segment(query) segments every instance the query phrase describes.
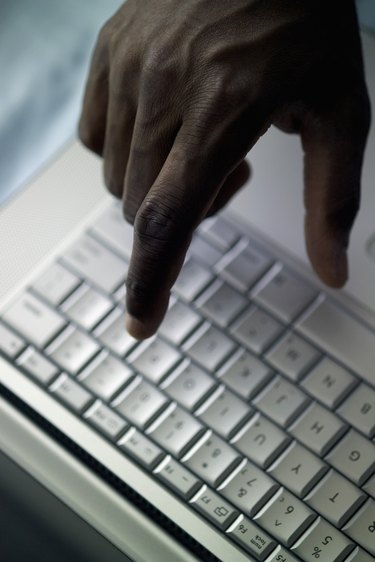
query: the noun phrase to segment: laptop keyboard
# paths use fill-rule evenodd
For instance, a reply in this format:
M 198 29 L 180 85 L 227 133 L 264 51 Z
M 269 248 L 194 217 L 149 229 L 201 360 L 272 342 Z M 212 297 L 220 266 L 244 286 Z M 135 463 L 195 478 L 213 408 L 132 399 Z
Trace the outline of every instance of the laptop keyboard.
M 124 330 L 124 286 L 131 247 L 131 229 L 123 221 L 119 206 L 114 205 L 22 294 L 3 313 L 0 325 L 0 351 L 60 402 L 113 443 L 158 480 L 256 560 L 278 561 L 371 562 L 375 555 L 375 445 L 374 334 L 298 274 L 281 264 L 268 248 L 244 236 L 230 220 L 220 217 L 205 222 L 196 234 L 181 273 L 173 290 L 169 311 L 156 337 L 139 343 Z

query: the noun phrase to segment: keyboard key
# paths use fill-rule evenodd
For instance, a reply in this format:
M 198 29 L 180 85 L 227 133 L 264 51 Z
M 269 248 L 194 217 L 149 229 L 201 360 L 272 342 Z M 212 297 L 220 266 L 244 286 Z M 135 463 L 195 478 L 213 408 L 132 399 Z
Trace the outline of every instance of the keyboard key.
M 189 340 L 184 344 L 183 349 L 190 357 L 210 372 L 214 372 L 225 359 L 235 350 L 235 343 L 230 339 L 221 331 L 206 322 L 201 328 L 197 330 Z
M 133 243 L 133 227 L 125 221 L 120 204 L 117 205 L 110 205 L 100 216 L 93 225 L 92 232 L 107 245 L 112 248 L 121 256 L 129 260 L 131 254 Z
M 321 456 L 325 455 L 326 453 L 345 432 L 346 428 L 343 422 L 333 414 L 318 404 L 313 403 L 294 423 L 289 429 L 290 433 L 305 445 Z
M 283 321 L 290 323 L 310 304 L 317 295 L 317 291 L 311 285 L 282 266 L 279 265 L 274 267 L 267 278 L 263 280 L 255 289 L 253 295 L 254 300 L 270 310 Z
M 59 365 L 61 369 L 75 375 L 97 354 L 100 348 L 97 343 L 89 336 L 85 333 L 70 326 L 55 340 L 54 340 L 47 350 L 48 355 Z
M 292 551 L 299 555 L 304 562 L 315 562 L 319 558 L 325 562 L 340 562 L 346 559 L 346 556 L 353 550 L 354 545 L 344 534 L 319 517 L 318 519 L 304 536 L 292 547 Z
M 250 245 L 247 245 L 241 248 L 239 252 L 237 248 L 222 258 L 215 268 L 219 275 L 233 286 L 242 292 L 247 292 L 254 284 L 266 271 L 271 265 L 271 259 Z
M 375 556 L 375 500 L 369 499 L 361 509 L 343 529 L 348 535 L 374 556 Z
M 234 337 L 249 349 L 259 354 L 263 353 L 265 349 L 271 345 L 274 341 L 282 332 L 284 328 L 281 324 L 267 313 L 253 306 L 241 316 L 230 329 Z
M 326 299 L 318 302 L 298 324 L 299 329 L 310 339 L 328 353 L 335 357 L 359 375 L 371 385 L 374 381 L 373 367 L 375 363 L 375 354 L 374 335 L 372 331 Z
M 355 377 L 342 367 L 330 359 L 325 357 L 315 366 L 303 380 L 301 384 L 312 396 L 329 408 L 333 409 L 351 389 L 356 383 Z
M 206 268 L 194 260 L 190 259 L 185 262 L 173 288 L 173 292 L 185 300 L 189 302 L 193 301 L 197 296 L 213 279 L 213 274 Z
M 276 545 L 275 541 L 256 525 L 246 517 L 241 516 L 241 517 L 227 532 L 228 536 L 235 540 L 243 548 L 258 560 L 263 561 L 274 548 Z
M 363 383 L 358 386 L 338 409 L 338 413 L 351 425 L 366 435 L 371 438 L 375 436 L 375 391 L 365 384 Z
M 25 292 L 18 297 L 6 310 L 3 316 L 7 323 L 38 348 L 43 348 L 56 334 L 62 330 L 65 325 L 64 319 L 55 311 L 50 308 L 29 292 Z
M 296 558 L 293 554 L 290 553 L 290 551 L 279 545 L 276 549 L 270 556 L 267 560 L 267 562 L 300 562 L 300 560 Z
M 78 413 L 82 412 L 89 404 L 92 400 L 92 396 L 88 391 L 84 389 L 74 380 L 66 374 L 62 374 L 50 387 L 50 391 L 68 406 Z
M 18 359 L 17 363 L 23 367 L 32 377 L 42 384 L 45 385 L 49 384 L 58 373 L 59 371 L 55 365 L 33 348 L 29 347 L 25 351 Z
M 214 387 L 215 385 L 214 379 L 198 366 L 188 360 L 184 360 L 176 369 L 160 386 L 170 397 L 189 410 L 194 410 L 197 406 Z
M 52 305 L 57 306 L 70 294 L 79 286 L 80 282 L 79 278 L 74 275 L 60 264 L 56 262 L 49 266 L 47 270 L 33 283 L 33 290 L 35 291 Z
M 100 340 L 101 344 L 108 348 L 111 351 L 121 357 L 125 356 L 138 345 L 139 341 L 132 337 L 127 331 L 125 327 L 125 315 L 123 309 L 117 308 L 107 317 L 103 321 L 95 330 L 94 335 Z
M 195 330 L 202 320 L 198 313 L 179 300 L 172 303 L 159 329 L 158 333 L 175 345 L 179 345 Z
M 262 387 L 271 379 L 272 372 L 267 365 L 250 353 L 241 349 L 234 355 L 219 369 L 217 376 L 229 387 L 247 401 L 257 394 Z
M 364 491 L 374 498 L 375 498 L 375 473 L 362 487 Z
M 250 462 L 245 462 L 240 471 L 235 473 L 235 476 L 228 481 L 227 479 L 219 489 L 220 493 L 243 512 L 248 515 L 254 515 L 271 497 L 275 493 L 279 487 L 277 483 L 260 469 Z
M 337 527 L 341 527 L 358 508 L 363 503 L 367 496 L 345 478 L 340 475 L 332 469 L 315 488 L 310 493 L 305 500 L 312 507 Z
M 204 432 L 203 426 L 192 416 L 176 405 L 172 405 L 168 412 L 161 415 L 161 420 L 156 420 L 153 425 L 149 429 L 147 433 L 163 448 L 176 457 L 182 456 L 190 445 L 198 439 Z
M 346 562 L 372 562 L 374 561 L 374 557 L 367 553 L 363 551 L 363 549 L 357 547 L 350 555 L 345 561 Z
M 200 408 L 196 411 L 196 415 L 209 427 L 218 433 L 223 437 L 228 438 L 249 418 L 253 411 L 247 404 L 223 386 L 217 389 Z
M 82 278 L 101 289 L 106 293 L 112 293 L 120 284 L 125 282 L 128 267 L 127 263 L 114 254 L 88 234 L 84 234 L 67 250 L 63 256 L 63 262 L 73 269 Z
M 90 331 L 102 320 L 104 316 L 108 314 L 113 307 L 113 305 L 109 299 L 97 291 L 83 284 L 64 304 L 62 309 L 69 318 L 85 330 Z
M 255 520 L 283 544 L 289 547 L 309 527 L 316 517 L 312 510 L 306 506 L 303 502 L 282 488 L 263 509 L 255 516 Z
M 190 499 L 198 490 L 202 484 L 200 480 L 178 462 L 175 460 L 169 457 L 160 466 L 155 469 L 155 475 L 181 496 L 186 500 Z
M 329 463 L 355 483 L 360 486 L 375 472 L 375 448 L 373 443 L 355 431 L 351 429 L 327 456 L 326 459 Z
M 200 296 L 196 303 L 196 305 L 202 314 L 222 327 L 228 326 L 233 320 L 245 307 L 248 301 L 234 289 L 227 284 L 217 280 Z
M 109 401 L 131 378 L 133 374 L 132 370 L 121 361 L 105 352 L 103 352 L 80 374 L 79 379 L 85 387 L 105 401 Z
M 115 412 L 100 401 L 98 400 L 84 413 L 84 418 L 92 425 L 103 433 L 109 438 L 113 440 L 117 439 L 118 437 L 128 426 L 124 419 L 122 418 Z
M 189 451 L 183 460 L 183 463 L 206 482 L 216 488 L 220 482 L 235 468 L 240 461 L 240 457 L 234 449 L 223 440 L 214 434 L 208 433 L 206 437 Z
M 116 397 L 112 404 L 118 412 L 130 421 L 142 429 L 153 421 L 167 404 L 167 400 L 161 392 L 152 385 L 138 377 L 131 383 L 120 396 Z
M 258 409 L 270 417 L 271 419 L 284 427 L 288 426 L 292 420 L 296 418 L 306 407 L 309 402 L 305 394 L 294 385 L 285 380 L 280 376 L 275 376 L 271 382 L 267 386 L 256 398 L 254 402 Z
M 257 413 L 236 436 L 230 442 L 246 456 L 257 464 L 264 468 L 270 465 L 287 445 L 290 441 L 290 438 L 274 424 L 261 415 Z
M 161 461 L 164 456 L 163 452 L 160 448 L 144 435 L 133 427 L 118 441 L 118 446 L 125 452 L 130 455 L 145 467 L 151 470 Z
M 239 239 L 240 235 L 237 229 L 229 222 L 220 216 L 215 216 L 207 219 L 199 226 L 199 234 L 213 244 L 223 251 L 229 250 Z
M 7 356 L 12 359 L 19 355 L 26 346 L 26 342 L 14 333 L 8 328 L 4 325 L 0 323 L 0 351 L 4 353 Z
M 292 492 L 300 497 L 304 497 L 309 490 L 319 481 L 328 470 L 328 466 L 321 460 L 304 447 L 296 442 L 293 442 L 291 446 L 281 455 L 268 471 L 272 476 Z
M 301 377 L 320 357 L 320 353 L 311 345 L 294 333 L 291 332 L 287 334 L 267 353 L 266 358 L 270 364 L 294 381 L 298 381 Z
M 199 496 L 194 498 L 191 504 L 194 508 L 202 514 L 211 522 L 224 531 L 233 521 L 238 516 L 238 512 L 227 502 L 220 496 L 212 490 L 204 486 Z
M 203 263 L 207 267 L 211 267 L 222 257 L 223 253 L 219 249 L 208 242 L 198 235 L 196 234 L 193 238 L 187 255 L 192 258 Z
M 181 356 L 177 349 L 171 346 L 158 337 L 153 338 L 153 339 L 146 341 L 137 347 L 137 349 L 128 357 L 128 361 L 133 367 L 137 371 L 143 375 L 149 380 L 154 383 L 159 383 L 162 378 L 174 367 L 181 358 Z

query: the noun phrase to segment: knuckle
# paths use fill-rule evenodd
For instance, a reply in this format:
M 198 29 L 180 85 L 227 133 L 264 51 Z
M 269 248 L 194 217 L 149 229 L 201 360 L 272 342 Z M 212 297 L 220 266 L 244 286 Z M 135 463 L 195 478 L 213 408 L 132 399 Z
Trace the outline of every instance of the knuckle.
M 173 246 L 178 238 L 181 230 L 181 222 L 176 211 L 172 209 L 171 205 L 167 202 L 163 202 L 159 199 L 154 198 L 145 202 L 137 215 L 134 223 L 135 231 L 139 238 L 148 244 L 151 249 L 162 249 L 163 247 Z

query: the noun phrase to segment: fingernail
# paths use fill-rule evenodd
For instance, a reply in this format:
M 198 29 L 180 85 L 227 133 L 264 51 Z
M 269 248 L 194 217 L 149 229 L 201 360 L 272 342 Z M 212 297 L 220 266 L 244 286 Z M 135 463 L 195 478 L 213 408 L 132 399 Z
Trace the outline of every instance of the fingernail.
M 128 313 L 127 312 L 125 320 L 126 328 L 130 335 L 135 338 L 139 340 L 143 340 L 153 335 L 152 329 L 146 324 L 135 318 Z

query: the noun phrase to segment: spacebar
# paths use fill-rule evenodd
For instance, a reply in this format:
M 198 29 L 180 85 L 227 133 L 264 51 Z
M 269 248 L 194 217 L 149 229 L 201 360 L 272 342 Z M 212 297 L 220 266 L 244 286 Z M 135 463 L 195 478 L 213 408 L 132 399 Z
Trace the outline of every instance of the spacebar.
M 298 323 L 298 328 L 325 351 L 331 354 L 341 361 L 372 385 L 374 385 L 375 343 L 375 334 L 368 328 L 363 325 L 353 317 L 338 308 L 328 300 L 324 300 L 311 310 L 311 312 Z

